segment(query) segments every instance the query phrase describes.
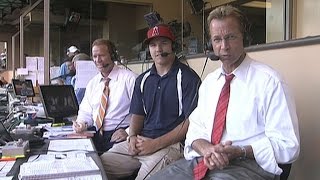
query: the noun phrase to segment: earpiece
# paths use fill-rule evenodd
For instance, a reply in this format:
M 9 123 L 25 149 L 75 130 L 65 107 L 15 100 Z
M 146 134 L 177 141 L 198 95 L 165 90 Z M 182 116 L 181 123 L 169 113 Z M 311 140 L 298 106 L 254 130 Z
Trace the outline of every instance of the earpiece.
M 175 41 L 173 42 L 172 43 L 172 52 L 177 52 L 178 48 L 179 48 L 179 44 Z
M 113 44 L 110 40 L 109 43 L 110 54 L 112 61 L 119 61 L 120 59 L 120 55 L 119 57 L 118 51 L 115 46 L 114 43 Z
M 252 38 L 251 40 L 250 32 L 250 28 L 251 26 L 247 17 L 242 11 L 238 11 L 239 15 L 240 14 L 239 18 L 240 24 L 242 28 L 243 34 L 243 43 L 244 47 L 250 46 L 251 44 Z

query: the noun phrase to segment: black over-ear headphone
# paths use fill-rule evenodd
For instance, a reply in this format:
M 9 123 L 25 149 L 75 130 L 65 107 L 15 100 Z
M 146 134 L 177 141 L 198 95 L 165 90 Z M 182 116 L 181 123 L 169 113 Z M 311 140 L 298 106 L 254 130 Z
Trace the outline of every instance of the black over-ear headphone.
M 176 40 L 172 42 L 172 50 L 173 54 L 175 51 L 176 53 L 179 47 L 178 43 L 176 41 L 178 40 Z
M 168 25 L 165 26 L 168 26 L 170 30 L 173 34 L 175 37 L 175 41 L 171 41 L 172 43 L 172 53 L 174 53 L 178 50 L 179 46 L 177 42 L 177 37 L 178 39 L 177 35 L 172 26 L 171 27 L 169 23 Z
M 243 33 L 243 46 L 246 47 L 251 45 L 252 37 L 251 39 L 250 32 L 250 28 L 251 26 L 247 17 L 243 12 L 239 10 L 240 11 L 236 11 L 238 12 L 240 16 L 238 16 Z
M 120 59 L 118 52 L 118 51 L 115 46 L 113 42 L 109 41 L 108 40 L 109 46 L 109 51 L 112 61 L 119 61 Z

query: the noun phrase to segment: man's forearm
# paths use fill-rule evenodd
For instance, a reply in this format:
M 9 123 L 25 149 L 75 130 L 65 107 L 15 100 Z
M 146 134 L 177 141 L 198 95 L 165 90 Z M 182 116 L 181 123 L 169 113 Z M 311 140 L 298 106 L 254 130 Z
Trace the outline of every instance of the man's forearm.
M 143 127 L 144 116 L 138 115 L 133 114 L 131 120 L 129 128 L 129 137 L 138 135 L 140 134 Z
M 199 154 L 202 156 L 203 156 L 208 152 L 206 152 L 209 147 L 212 146 L 211 142 L 208 141 L 204 139 L 197 139 L 196 141 L 195 139 L 191 145 L 194 150 Z
M 162 136 L 157 138 L 156 140 L 158 144 L 159 149 L 161 149 L 173 144 L 174 144 L 181 141 L 185 139 L 186 133 L 188 129 L 189 124 L 189 120 L 187 119 L 181 123 L 175 128 L 173 130 Z

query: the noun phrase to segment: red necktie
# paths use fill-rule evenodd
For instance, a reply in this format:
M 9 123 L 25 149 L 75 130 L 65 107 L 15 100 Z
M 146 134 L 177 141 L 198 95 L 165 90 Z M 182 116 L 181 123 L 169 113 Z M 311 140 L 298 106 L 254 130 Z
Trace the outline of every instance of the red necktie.
M 211 142 L 214 144 L 219 144 L 222 136 L 225 125 L 226 117 L 230 94 L 230 83 L 234 76 L 232 73 L 231 75 L 225 76 L 226 81 L 221 91 L 216 109 L 212 133 Z M 196 180 L 200 180 L 205 177 L 205 175 L 208 169 L 207 166 L 204 165 L 204 161 L 202 159 L 195 167 L 193 171 L 194 171 L 194 179 Z
M 102 136 L 103 129 L 103 125 L 104 117 L 105 117 L 108 104 L 109 89 L 108 85 L 109 85 L 110 78 L 106 79 L 104 91 L 103 91 L 100 102 L 99 111 L 96 119 L 97 131 L 99 131 Z

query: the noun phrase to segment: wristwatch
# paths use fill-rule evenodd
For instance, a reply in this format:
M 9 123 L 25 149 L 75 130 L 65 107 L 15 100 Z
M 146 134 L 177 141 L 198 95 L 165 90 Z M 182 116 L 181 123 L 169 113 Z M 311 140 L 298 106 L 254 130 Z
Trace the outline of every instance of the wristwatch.
M 244 146 L 240 145 L 238 146 L 241 150 L 241 156 L 238 158 L 241 160 L 245 160 L 247 156 L 246 148 Z

